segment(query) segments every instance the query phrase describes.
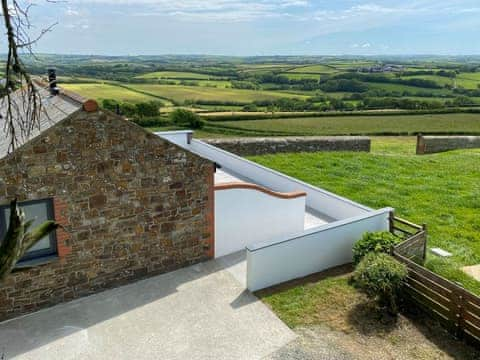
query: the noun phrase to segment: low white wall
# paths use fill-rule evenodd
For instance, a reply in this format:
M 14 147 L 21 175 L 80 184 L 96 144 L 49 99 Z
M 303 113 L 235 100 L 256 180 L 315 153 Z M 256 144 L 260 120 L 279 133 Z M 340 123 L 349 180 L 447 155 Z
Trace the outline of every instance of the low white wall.
M 247 288 L 251 291 L 255 291 L 287 281 L 309 275 L 333 267 L 352 262 L 352 248 L 354 243 L 361 238 L 366 231 L 386 231 L 389 227 L 389 212 L 394 209 L 386 208 L 365 215 L 342 221 L 338 221 L 303 233 L 283 241 L 279 240 L 247 247 Z
M 303 231 L 304 226 L 305 196 L 289 199 L 282 199 L 254 189 L 227 189 L 215 191 L 215 257 L 223 256 L 243 249 L 247 246 L 255 243 L 267 241 L 273 238 L 284 237 Z
M 176 131 L 156 132 L 155 135 L 159 136 L 167 140 L 184 148 L 188 148 L 190 139 L 191 139 L 193 135 L 193 131 L 191 130 L 180 130 Z
M 252 182 L 263 186 L 278 192 L 285 192 L 302 191 L 307 193 L 306 203 L 308 207 L 326 215 L 332 219 L 339 220 L 366 214 L 372 211 L 372 209 L 327 191 L 308 184 L 235 155 L 198 140 L 193 139 L 187 149 L 220 165 L 224 168 L 250 180 Z

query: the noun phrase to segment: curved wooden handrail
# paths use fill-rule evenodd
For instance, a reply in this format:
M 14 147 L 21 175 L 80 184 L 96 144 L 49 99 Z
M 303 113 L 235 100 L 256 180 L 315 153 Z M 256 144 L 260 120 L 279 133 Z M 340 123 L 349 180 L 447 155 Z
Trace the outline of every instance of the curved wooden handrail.
M 240 182 L 232 182 L 228 183 L 222 183 L 214 186 L 214 190 L 217 191 L 236 189 L 249 189 L 259 191 L 272 196 L 283 199 L 292 199 L 307 196 L 306 192 L 299 191 L 295 192 L 290 192 L 286 193 L 276 192 L 256 184 Z

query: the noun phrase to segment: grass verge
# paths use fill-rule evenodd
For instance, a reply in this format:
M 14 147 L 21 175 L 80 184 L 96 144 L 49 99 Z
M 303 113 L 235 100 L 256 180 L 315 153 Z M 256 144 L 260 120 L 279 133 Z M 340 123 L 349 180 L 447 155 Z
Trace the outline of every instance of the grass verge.
M 464 266 L 480 264 L 480 183 L 480 150 L 464 150 L 424 156 L 415 155 L 415 138 L 375 138 L 372 143 L 372 153 L 353 153 L 348 152 L 296 154 L 280 154 L 252 157 L 252 160 L 264 165 L 374 208 L 394 207 L 398 215 L 420 224 L 427 223 L 429 232 L 429 247 L 440 247 L 454 254 L 449 258 L 439 258 L 429 253 L 426 266 L 435 272 L 462 285 L 476 294 L 480 294 L 480 282 L 467 275 L 460 269 Z

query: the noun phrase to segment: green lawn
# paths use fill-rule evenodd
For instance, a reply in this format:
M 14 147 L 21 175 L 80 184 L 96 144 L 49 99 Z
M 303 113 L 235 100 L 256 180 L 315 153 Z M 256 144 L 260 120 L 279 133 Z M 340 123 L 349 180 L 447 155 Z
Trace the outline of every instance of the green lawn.
M 301 358 L 326 358 L 318 355 L 325 353 L 325 344 L 345 355 L 340 358 L 361 360 L 382 359 L 411 359 L 420 360 L 459 359 L 470 360 L 479 359 L 480 351 L 450 336 L 441 326 L 423 313 L 412 313 L 400 314 L 397 319 L 387 316 L 361 293 L 353 287 L 349 280 L 350 275 L 347 268 L 332 270 L 276 286 L 256 293 L 275 313 L 283 321 L 299 336 L 290 346 L 295 345 L 282 358 L 289 359 L 291 354 L 302 354 Z
M 456 151 L 432 155 L 420 156 L 415 155 L 415 138 L 378 138 L 373 141 L 372 153 L 334 153 L 282 154 L 252 157 L 253 160 L 264 165 L 374 208 L 395 207 L 397 215 L 418 223 L 427 223 L 429 233 L 429 247 L 440 247 L 452 253 L 452 258 L 442 259 L 429 254 L 426 266 L 436 272 L 463 285 L 480 295 L 480 283 L 459 270 L 462 266 L 480 264 L 480 150 Z
M 468 114 L 459 113 L 453 114 L 408 115 L 354 116 L 348 116 L 305 118 L 225 121 L 212 123 L 212 126 L 218 125 L 224 127 L 252 132 L 265 133 L 273 130 L 294 135 L 343 135 L 354 134 L 358 135 L 365 134 L 373 135 L 394 134 L 411 134 L 422 132 L 427 134 L 452 132 L 457 133 L 480 133 L 480 114 Z

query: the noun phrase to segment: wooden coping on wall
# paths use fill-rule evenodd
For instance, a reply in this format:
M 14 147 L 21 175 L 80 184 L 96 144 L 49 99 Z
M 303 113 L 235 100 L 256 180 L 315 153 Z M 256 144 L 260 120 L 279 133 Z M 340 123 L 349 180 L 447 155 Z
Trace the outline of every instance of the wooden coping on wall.
M 229 190 L 234 189 L 249 189 L 259 191 L 272 196 L 283 199 L 292 199 L 307 196 L 306 192 L 299 191 L 297 192 L 290 192 L 286 193 L 276 192 L 256 184 L 240 182 L 232 182 L 230 183 L 225 183 L 219 184 L 214 187 L 215 191 Z

